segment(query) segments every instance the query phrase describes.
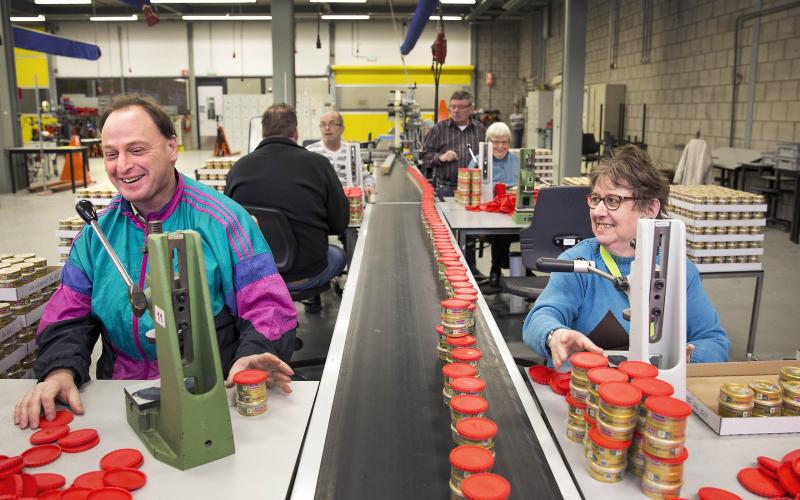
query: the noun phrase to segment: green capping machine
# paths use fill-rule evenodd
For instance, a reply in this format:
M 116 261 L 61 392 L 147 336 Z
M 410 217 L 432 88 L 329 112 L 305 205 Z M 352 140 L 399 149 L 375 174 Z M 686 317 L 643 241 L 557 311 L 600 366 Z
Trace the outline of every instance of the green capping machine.
M 235 450 L 228 402 L 225 389 L 204 264 L 201 238 L 197 232 L 189 230 L 163 234 L 160 221 L 149 221 L 146 248 L 151 265 L 147 278 L 149 286 L 144 292 L 132 281 L 97 223 L 97 213 L 91 201 L 81 199 L 75 208 L 83 220 L 93 228 L 127 286 L 129 301 L 136 317 L 150 312 L 155 329 L 147 333 L 147 340 L 155 343 L 161 379 L 125 387 L 125 402 L 128 423 L 155 458 L 182 471 L 234 454 Z

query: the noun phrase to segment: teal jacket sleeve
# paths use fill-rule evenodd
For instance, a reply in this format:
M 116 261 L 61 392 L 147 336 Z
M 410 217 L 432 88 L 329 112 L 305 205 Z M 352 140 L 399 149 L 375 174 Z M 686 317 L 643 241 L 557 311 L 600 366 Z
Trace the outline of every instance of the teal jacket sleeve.
M 687 282 L 686 310 L 687 318 L 687 342 L 693 344 L 695 348 L 690 361 L 698 363 L 711 362 L 723 362 L 728 361 L 728 354 L 730 342 L 724 330 L 721 325 L 719 316 L 714 306 L 705 292 L 696 266 L 687 260 L 686 278 Z

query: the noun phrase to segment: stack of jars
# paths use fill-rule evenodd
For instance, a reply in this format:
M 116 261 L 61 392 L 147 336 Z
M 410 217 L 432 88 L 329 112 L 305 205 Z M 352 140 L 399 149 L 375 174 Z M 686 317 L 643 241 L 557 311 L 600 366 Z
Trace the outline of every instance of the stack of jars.
M 642 397 L 641 391 L 629 383 L 623 382 L 608 382 L 599 386 L 598 393 L 600 398 L 598 410 L 594 428 L 590 432 L 590 437 L 592 452 L 589 456 L 589 471 L 591 476 L 603 482 L 617 482 L 621 480 L 627 465 L 627 455 L 638 420 L 637 407 Z
M 453 298 L 443 300 L 440 304 L 442 308 L 439 342 L 437 348 L 438 358 L 444 360 L 452 360 L 452 350 L 454 350 L 452 344 L 448 343 L 448 339 L 471 336 L 474 324 L 474 305 L 467 301 Z M 469 338 L 465 341 L 455 341 L 458 342 L 469 342 Z M 460 348 L 456 345 L 455 349 Z M 474 346 L 474 337 L 472 343 Z
M 588 392 L 584 417 L 587 432 L 595 425 L 599 408 L 599 388 L 602 384 L 612 382 L 627 382 L 628 378 L 625 374 L 614 368 L 606 367 L 591 368 L 587 373 L 588 383 Z M 583 442 L 588 452 L 590 448 L 590 439 L 585 435 Z
M 453 391 L 451 387 L 451 382 L 456 379 L 467 377 L 476 377 L 478 374 L 477 369 L 473 366 L 461 363 L 449 363 L 443 366 L 442 371 L 444 381 L 443 388 L 443 398 L 445 406 L 450 407 L 450 402 L 454 395 Z
M 782 414 L 782 392 L 781 388 L 778 384 L 765 380 L 755 380 L 748 385 L 753 392 L 754 397 L 753 404 L 753 416 L 760 416 L 764 417 L 779 416 Z
M 582 443 L 585 436 L 587 425 L 586 427 L 585 415 L 587 404 L 574 399 L 571 394 L 567 394 L 566 398 L 568 405 L 567 421 L 566 434 L 568 439 L 577 443 Z
M 653 378 L 636 378 L 631 383 L 642 391 L 643 396 L 637 410 L 638 416 L 638 422 L 637 426 L 628 455 L 628 471 L 638 477 L 643 475 L 646 459 L 644 452 L 644 439 L 646 427 L 646 421 L 648 412 L 645 403 L 648 398 L 653 397 L 666 397 L 671 396 L 674 392 L 672 385 L 667 382 Z
M 725 418 L 734 418 L 751 417 L 754 406 L 754 395 L 752 389 L 745 384 L 737 383 L 726 383 L 721 386 L 718 398 L 718 409 L 719 415 Z
M 471 178 L 470 169 L 466 168 L 458 168 L 457 181 L 457 187 L 455 193 L 455 201 L 460 204 L 465 205 L 469 204 L 470 200 L 471 186 Z
M 574 354 L 570 357 L 570 361 L 572 368 L 570 378 L 570 393 L 573 399 L 577 401 L 585 404 L 588 398 L 589 383 L 588 376 L 588 371 L 594 368 L 608 367 L 608 359 L 604 356 L 600 354 L 588 352 L 579 352 Z
M 658 500 L 679 497 L 683 481 L 683 465 L 688 456 L 688 452 L 685 446 L 687 417 L 691 414 L 691 407 L 685 402 L 675 398 L 664 396 L 656 396 L 646 399 L 647 416 L 644 437 L 644 452 L 646 460 L 642 482 L 642 491 L 649 497 Z
M 345 188 L 345 194 L 348 200 L 349 206 L 349 212 L 350 216 L 349 223 L 350 226 L 360 226 L 363 220 L 364 205 L 361 187 L 353 187 Z

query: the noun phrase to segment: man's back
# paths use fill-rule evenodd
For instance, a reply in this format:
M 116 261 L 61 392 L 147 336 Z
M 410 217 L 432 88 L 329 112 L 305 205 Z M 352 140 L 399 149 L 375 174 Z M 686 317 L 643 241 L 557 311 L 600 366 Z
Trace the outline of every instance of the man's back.
M 287 137 L 271 137 L 262 141 L 256 150 L 240 159 L 231 170 L 227 179 L 225 194 L 244 206 L 257 206 L 279 209 L 288 217 L 298 244 L 298 250 L 294 267 L 282 275 L 287 282 L 295 281 L 313 276 L 323 271 L 327 262 L 328 234 L 340 234 L 346 229 L 349 218 L 348 203 L 340 184 L 327 159 L 320 155 L 307 151 Z

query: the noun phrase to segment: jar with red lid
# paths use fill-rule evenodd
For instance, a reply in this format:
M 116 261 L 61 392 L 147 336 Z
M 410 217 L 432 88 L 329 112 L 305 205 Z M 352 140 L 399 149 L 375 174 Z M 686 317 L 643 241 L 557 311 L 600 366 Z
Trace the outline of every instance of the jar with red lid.
M 267 410 L 267 391 L 266 382 L 268 378 L 268 373 L 260 370 L 249 369 L 238 372 L 233 376 L 233 381 L 236 385 L 237 395 L 237 408 L 240 414 L 247 416 L 254 416 L 264 414 Z
M 473 333 L 473 324 L 456 326 L 452 326 L 444 323 L 441 324 L 444 333 L 446 337 L 459 337 L 469 335 Z
M 508 499 L 511 493 L 511 487 L 509 482 L 503 477 L 493 473 L 480 473 L 473 474 L 463 480 L 461 490 L 464 498 L 468 500 L 504 500 Z
M 446 348 L 445 357 L 447 362 L 453 362 L 451 354 L 452 350 L 458 348 L 470 347 L 474 347 L 476 343 L 475 337 L 471 335 L 466 335 L 457 337 L 449 336 L 445 336 L 446 342 Z
M 566 435 L 569 440 L 578 443 L 582 443 L 586 433 L 586 422 L 584 418 L 586 406 L 585 404 L 575 399 L 569 394 L 567 394 L 566 398 L 568 405 Z
M 460 420 L 453 428 L 452 434 L 454 442 L 457 446 L 464 445 L 478 446 L 486 449 L 493 454 L 495 445 L 494 441 L 498 428 L 495 422 L 490 419 L 481 417 L 471 417 Z
M 470 279 L 465 275 L 453 275 L 449 276 L 445 275 L 445 289 L 448 296 L 453 294 L 453 286 L 456 284 L 468 284 Z
M 494 464 L 494 455 L 486 449 L 476 446 L 463 445 L 455 448 L 450 452 L 449 459 L 451 466 L 451 473 L 450 484 L 451 492 L 455 493 L 458 497 L 463 497 L 461 490 L 462 482 L 473 474 L 486 472 L 490 472 Z
M 444 382 L 443 389 L 444 401 L 445 405 L 449 407 L 451 398 L 454 396 L 450 385 L 453 379 L 464 377 L 475 377 L 478 373 L 474 367 L 463 363 L 450 363 L 443 366 L 442 371 Z
M 486 386 L 486 384 L 484 380 L 478 377 L 460 377 L 451 379 L 450 386 L 453 396 L 456 397 L 462 395 L 482 396 Z
M 442 324 L 447 327 L 471 326 L 472 319 L 469 309 L 470 303 L 465 301 L 454 299 L 446 299 L 441 302 L 442 312 L 441 316 Z
M 688 451 L 684 446 L 679 455 L 671 458 L 663 458 L 652 455 L 646 452 L 644 453 L 646 462 L 644 472 L 644 478 L 656 483 L 669 485 L 680 484 L 683 482 L 684 463 L 688 457 Z
M 593 427 L 589 432 L 589 436 L 591 443 L 591 448 L 592 454 L 589 460 L 601 466 L 627 466 L 627 461 L 628 449 L 631 443 L 630 441 L 623 442 L 611 440 L 601 433 L 597 427 Z
M 647 409 L 645 405 L 646 400 L 650 397 L 669 397 L 674 393 L 674 389 L 672 385 L 665 381 L 653 378 L 637 378 L 630 383 L 642 391 L 643 397 L 638 408 L 639 423 L 637 427 L 640 432 L 644 432 L 647 415 Z
M 628 376 L 614 368 L 607 367 L 591 368 L 587 373 L 588 385 L 588 392 L 586 402 L 587 406 L 586 411 L 591 417 L 596 419 L 599 408 L 599 386 L 608 382 L 628 382 Z
M 676 398 L 665 396 L 655 396 L 649 398 L 645 401 L 645 405 L 648 411 L 645 429 L 645 435 L 663 439 L 674 440 L 685 438 L 687 418 L 691 413 L 691 407 L 683 401 Z
M 644 477 L 642 479 L 642 492 L 649 498 L 655 500 L 671 500 L 679 497 L 682 486 L 682 483 L 674 484 L 667 484 L 657 483 Z
M 607 382 L 599 386 L 600 405 L 597 420 L 597 426 L 600 433 L 613 440 L 622 442 L 631 440 L 637 423 L 637 416 L 636 409 L 642 397 L 641 390 L 628 383 L 618 382 Z
M 480 349 L 468 347 L 469 348 L 455 348 L 449 353 L 454 363 L 463 363 L 475 367 L 475 369 L 479 371 L 478 365 L 482 355 Z
M 437 350 L 437 356 L 439 360 L 446 361 L 449 349 L 448 350 L 447 338 L 442 325 L 438 325 L 436 329 L 438 337 Z
M 672 440 L 659 438 L 646 434 L 644 437 L 644 443 L 643 450 L 650 455 L 661 458 L 672 458 L 680 456 L 683 451 L 685 440 L 685 438 L 681 438 Z
M 643 450 L 644 438 L 643 434 L 636 432 L 634 436 L 628 451 L 628 471 L 640 478 L 643 474 L 646 461 L 645 455 Z
M 570 356 L 569 360 L 572 367 L 572 376 L 575 380 L 575 385 L 582 387 L 588 387 L 588 370 L 595 368 L 604 367 L 608 366 L 608 359 L 602 354 L 587 352 L 578 352 Z
M 484 417 L 489 406 L 487 401 L 482 397 L 469 395 L 453 396 L 450 402 L 451 414 L 451 423 L 454 427 L 461 420 L 465 418 L 476 417 Z
M 627 360 L 622 362 L 618 365 L 618 369 L 627 375 L 630 379 L 643 378 L 656 378 L 659 374 L 658 369 L 652 364 L 640 361 Z
M 588 469 L 589 475 L 594 479 L 606 483 L 617 483 L 623 480 L 625 469 L 625 465 L 609 466 L 602 466 L 588 460 Z

